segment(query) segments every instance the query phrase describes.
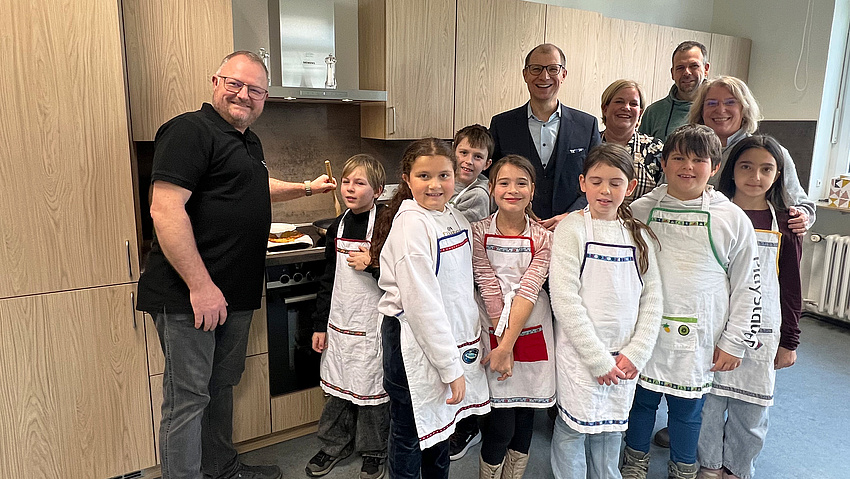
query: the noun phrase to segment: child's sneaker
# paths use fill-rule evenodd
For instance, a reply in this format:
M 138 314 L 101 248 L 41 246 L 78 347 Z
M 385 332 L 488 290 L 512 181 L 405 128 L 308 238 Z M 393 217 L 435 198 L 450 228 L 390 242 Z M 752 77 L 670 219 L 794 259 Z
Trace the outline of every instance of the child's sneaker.
M 361 479 L 380 479 L 384 478 L 386 469 L 385 464 L 385 458 L 372 456 L 363 456 L 363 461 L 359 477 Z
M 674 462 L 672 460 L 668 462 L 668 479 L 697 479 L 699 469 L 699 465 L 695 463 L 691 464 Z
M 344 457 L 334 457 L 327 454 L 320 450 L 318 453 L 311 458 L 305 469 L 307 475 L 311 477 L 317 477 L 326 475 Z
M 474 432 L 469 432 L 457 430 L 449 437 L 450 442 L 449 457 L 452 462 L 463 457 L 469 449 L 471 447 L 477 444 L 481 441 L 481 433 L 476 426 Z
M 701 467 L 697 475 L 697 479 L 724 479 L 723 469 L 710 469 Z
M 621 469 L 622 479 L 646 479 L 648 472 L 650 458 L 649 454 L 638 451 L 626 446 L 624 451 L 623 462 Z

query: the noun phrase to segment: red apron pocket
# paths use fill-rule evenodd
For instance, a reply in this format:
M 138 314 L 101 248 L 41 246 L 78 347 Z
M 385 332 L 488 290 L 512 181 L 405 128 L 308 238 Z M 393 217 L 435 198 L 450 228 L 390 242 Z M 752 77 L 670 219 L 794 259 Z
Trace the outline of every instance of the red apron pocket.
M 518 362 L 529 362 L 544 361 L 548 360 L 548 354 L 542 326 L 537 326 L 523 329 L 514 346 L 514 360 Z M 495 336 L 491 336 L 491 345 L 493 344 Z

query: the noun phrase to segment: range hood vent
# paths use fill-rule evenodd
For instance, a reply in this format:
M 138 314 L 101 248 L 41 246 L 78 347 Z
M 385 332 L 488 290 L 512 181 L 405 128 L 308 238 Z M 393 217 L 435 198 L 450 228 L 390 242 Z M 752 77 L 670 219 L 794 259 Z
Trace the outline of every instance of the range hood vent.
M 233 2 L 234 44 L 236 50 L 265 51 L 270 75 L 269 99 L 279 101 L 320 102 L 382 102 L 387 100 L 386 91 L 359 90 L 359 77 L 357 0 L 242 0 Z

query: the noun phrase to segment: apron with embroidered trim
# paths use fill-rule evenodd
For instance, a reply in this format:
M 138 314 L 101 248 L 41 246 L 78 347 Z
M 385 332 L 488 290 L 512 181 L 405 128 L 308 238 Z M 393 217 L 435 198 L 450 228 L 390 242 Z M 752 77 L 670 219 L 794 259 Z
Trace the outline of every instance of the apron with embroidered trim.
M 715 253 L 710 230 L 709 195 L 707 191 L 702 193 L 700 209 L 672 209 L 660 207 L 660 198 L 650 213 L 647 223 L 659 238 L 662 247 L 657 256 L 664 300 L 662 322 L 654 352 L 640 376 L 640 385 L 647 389 L 684 398 L 701 398 L 712 384 L 713 376 L 711 370 L 715 343 L 722 333 L 728 313 L 729 284 L 725 268 Z M 666 197 L 667 185 L 662 185 L 663 191 L 659 198 Z
M 551 310 L 548 294 L 541 288 L 536 302 L 513 348 L 514 358 L 512 376 L 503 381 L 496 380 L 502 375 L 485 366 L 489 386 L 492 407 L 524 407 L 545 408 L 555 404 L 555 378 L 554 345 Z M 502 334 L 508 325 L 508 318 L 514 297 L 520 286 L 521 281 L 535 254 L 533 240 L 530 236 L 530 229 L 527 218 L 523 236 L 506 236 L 499 234 L 496 225 L 497 212 L 493 217 L 488 231 L 484 239 L 484 245 L 489 262 L 499 282 L 504 299 L 504 305 L 498 325 L 495 329 L 479 296 L 479 309 L 485 335 L 484 352 L 485 356 L 498 345 L 496 336 Z
M 747 349 L 740 366 L 732 371 L 715 373 L 711 393 L 716 395 L 730 397 L 762 406 L 769 406 L 773 404 L 775 377 L 774 360 L 779 346 L 781 319 L 780 290 L 778 274 L 778 263 L 781 238 L 773 206 L 768 203 L 772 217 L 771 231 L 756 229 L 761 275 L 761 328 L 757 336 L 758 341 L 755 349 Z
M 383 387 L 382 350 L 378 332 L 380 314 L 376 307 L 383 293 L 372 275 L 364 271 L 358 271 L 348 265 L 347 259 L 350 252 L 358 252 L 360 246 L 370 247 L 376 212 L 374 205 L 369 213 L 366 240 L 346 239 L 344 234 L 345 220 L 351 210 L 346 211 L 340 222 L 335 242 L 336 252 L 335 274 L 327 332 L 327 348 L 322 355 L 320 373 L 322 389 L 329 394 L 362 406 L 376 405 L 390 400 Z
M 452 396 L 449 385 L 442 382 L 439 373 L 429 362 L 402 312 L 399 316 L 402 355 L 408 380 L 417 432 L 423 450 L 447 439 L 454 432 L 456 421 L 473 414 L 486 414 L 490 407 L 487 381 L 482 364 L 480 328 L 473 286 L 471 244 L 469 238 L 469 230 L 458 225 L 458 230 L 441 237 L 435 220 L 430 215 L 426 215 L 437 233 L 437 246 L 436 273 L 446 314 L 450 321 L 464 373 L 466 387 L 464 399 L 458 404 L 452 405 L 446 404 L 446 400 Z M 459 213 L 447 207 L 457 223 Z
M 608 244 L 594 241 L 592 220 L 589 209 L 585 207 L 584 216 L 587 235 L 581 269 L 579 294 L 597 336 L 613 356 L 631 341 L 637 320 L 643 283 L 638 269 L 636 249 L 627 238 L 627 230 L 621 225 L 623 243 L 619 244 Z M 627 380 L 620 379 L 617 385 L 599 385 L 596 378 L 582 361 L 580 355 L 568 338 L 559 331 L 556 335 L 557 346 L 558 402 L 559 415 L 573 430 L 590 434 L 626 430 L 637 379 Z

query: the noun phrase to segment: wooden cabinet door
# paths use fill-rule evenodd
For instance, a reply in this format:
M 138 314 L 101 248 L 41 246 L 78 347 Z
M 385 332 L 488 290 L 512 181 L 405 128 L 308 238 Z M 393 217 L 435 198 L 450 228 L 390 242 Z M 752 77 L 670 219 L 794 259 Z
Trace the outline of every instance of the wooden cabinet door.
M 713 56 L 711 48 L 711 33 L 663 26 L 659 26 L 656 46 L 657 60 L 650 103 L 667 96 L 673 84 L 671 71 L 673 50 L 683 41 L 696 41 L 702 43 L 709 51 L 709 64 L 710 62 L 709 76 L 714 76 Z
M 4 2 L 4 16 L 7 26 L 0 38 L 0 60 L 6 67 L 0 71 L 0 81 L 10 91 L 0 112 L 0 277 L 0 298 L 128 282 L 138 279 L 137 233 L 130 157 L 119 16 L 117 2 L 80 0 L 72 2 Z
M 152 141 L 157 129 L 166 121 L 179 114 L 199 109 L 203 102 L 211 102 L 212 90 L 211 78 L 217 70 L 221 61 L 233 48 L 233 33 L 231 0 L 123 0 L 123 12 L 132 131 L 134 141 Z
M 528 101 L 529 95 L 522 74 L 525 55 L 537 45 L 543 43 L 545 25 L 546 5 L 516 0 L 458 0 L 457 7 L 456 65 L 455 80 L 454 131 L 475 123 L 488 126 L 493 115 L 517 107 Z
M 364 89 L 387 89 L 387 103 L 361 104 L 361 133 L 363 137 L 387 139 L 414 139 L 429 136 L 452 138 L 452 114 L 454 102 L 455 33 L 456 11 L 456 0 L 360 0 L 359 8 L 360 50 L 360 87 Z
M 724 75 L 733 76 L 747 82 L 748 78 L 749 62 L 752 41 L 750 39 L 717 34 L 711 34 L 711 44 L 709 52 L 710 62 L 710 67 L 709 76 L 713 78 Z
M 4 394 L 0 395 L 0 460 L 4 477 L 51 478 L 99 478 L 110 477 L 154 466 L 154 452 L 143 321 L 141 314 L 134 311 L 132 301 L 135 285 L 115 286 L 0 300 L 0 369 L 2 373 Z
M 643 89 L 647 102 L 654 96 L 652 92 L 656 68 L 663 62 L 656 55 L 656 46 L 659 26 L 651 24 L 606 18 L 604 30 L 607 34 L 608 40 L 601 53 L 599 83 L 597 87 L 598 93 L 592 110 L 584 110 L 600 119 L 600 128 L 604 128 L 601 122 L 601 97 L 604 90 L 615 80 L 624 79 L 637 81 Z
M 609 54 L 607 50 L 609 25 L 599 13 L 566 8 L 549 5 L 547 9 L 545 37 L 547 43 L 552 43 L 558 46 L 564 51 L 566 58 L 567 77 L 560 89 L 559 98 L 563 104 L 599 117 L 601 91 L 600 86 L 602 82 L 600 76 Z

